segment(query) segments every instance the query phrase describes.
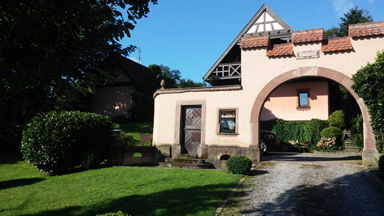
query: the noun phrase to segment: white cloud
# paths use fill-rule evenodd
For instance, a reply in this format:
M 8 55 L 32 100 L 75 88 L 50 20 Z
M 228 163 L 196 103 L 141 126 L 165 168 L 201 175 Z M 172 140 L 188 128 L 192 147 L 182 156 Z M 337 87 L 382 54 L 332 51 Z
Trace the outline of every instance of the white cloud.
M 340 17 L 342 17 L 345 13 L 349 11 L 349 9 L 353 8 L 354 4 L 353 4 L 352 0 L 332 0 L 332 3 L 337 16 Z M 369 0 L 371 2 L 375 0 Z
M 375 0 L 369 0 L 367 1 L 371 4 L 375 3 Z

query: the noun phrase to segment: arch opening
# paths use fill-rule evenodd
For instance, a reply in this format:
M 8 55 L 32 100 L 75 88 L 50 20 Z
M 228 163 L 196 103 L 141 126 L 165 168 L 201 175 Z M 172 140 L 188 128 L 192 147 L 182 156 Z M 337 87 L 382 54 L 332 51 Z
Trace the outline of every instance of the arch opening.
M 364 151 L 370 152 L 370 155 L 378 153 L 376 149 L 376 143 L 371 125 L 370 124 L 370 117 L 367 108 L 364 103 L 362 99 L 353 91 L 351 87 L 353 83 L 351 78 L 337 71 L 327 68 L 313 66 L 315 67 L 303 67 L 286 72 L 276 77 L 264 86 L 264 87 L 260 92 L 254 102 L 251 112 L 251 118 L 250 118 L 252 137 L 251 141 L 251 145 L 259 145 L 259 136 L 260 122 L 261 112 L 265 101 L 274 89 L 286 82 L 297 79 L 302 78 L 325 78 L 333 81 L 343 86 L 352 96 L 356 101 L 359 107 L 362 114 L 363 120 L 363 131 L 364 140 L 363 161 L 364 163 Z

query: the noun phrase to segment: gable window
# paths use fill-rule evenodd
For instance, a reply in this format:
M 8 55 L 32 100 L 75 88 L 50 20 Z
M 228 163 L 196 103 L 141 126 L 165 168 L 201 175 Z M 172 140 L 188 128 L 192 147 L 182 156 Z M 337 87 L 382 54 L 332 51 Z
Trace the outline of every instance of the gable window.
M 238 130 L 237 125 L 237 116 L 238 110 L 236 109 L 219 109 L 219 116 L 218 133 L 223 134 L 237 134 Z
M 309 93 L 310 89 L 299 89 L 301 90 L 297 90 L 298 94 L 298 108 L 310 108 L 309 99 Z

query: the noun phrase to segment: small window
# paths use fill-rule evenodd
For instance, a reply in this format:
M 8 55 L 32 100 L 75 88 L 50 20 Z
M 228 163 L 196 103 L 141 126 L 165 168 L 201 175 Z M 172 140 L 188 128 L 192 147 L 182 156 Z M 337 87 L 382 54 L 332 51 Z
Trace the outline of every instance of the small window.
M 309 100 L 309 89 L 304 89 L 302 90 L 298 90 L 298 108 L 308 108 L 310 107 Z
M 299 106 L 308 106 L 308 92 L 302 92 L 300 93 L 299 94 Z
M 223 109 L 219 110 L 219 133 L 228 134 L 236 134 L 237 132 L 237 110 L 233 109 L 232 110 L 228 109 Z

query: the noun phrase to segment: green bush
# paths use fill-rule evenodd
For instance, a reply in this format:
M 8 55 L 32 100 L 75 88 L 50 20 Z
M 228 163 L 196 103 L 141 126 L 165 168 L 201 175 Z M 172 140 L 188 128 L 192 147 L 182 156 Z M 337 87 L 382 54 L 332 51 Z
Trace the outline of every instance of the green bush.
M 247 157 L 238 155 L 239 156 L 234 156 L 229 158 L 227 162 L 227 166 L 229 171 L 234 174 L 244 174 L 248 173 L 250 169 L 252 164 L 251 160 Z
M 273 122 L 275 123 L 272 127 L 272 131 L 276 133 L 278 136 L 280 141 L 286 142 L 289 140 L 296 140 L 303 141 L 305 140 L 304 131 L 305 122 L 287 121 L 282 119 L 278 119 Z
M 383 107 L 384 97 L 384 50 L 377 52 L 377 56 L 374 63 L 367 63 L 367 65 L 361 68 L 353 75 L 352 79 L 354 83 L 351 88 L 364 100 L 364 104 L 367 106 L 370 117 L 370 121 L 373 131 L 375 135 L 377 148 L 381 151 L 383 149 L 384 131 L 384 111 Z
M 305 140 L 309 141 L 311 146 L 311 149 L 316 146 L 317 143 L 321 138 L 320 132 L 325 128 L 329 126 L 327 120 L 313 119 L 312 119 L 304 125 L 304 132 Z
M 321 137 L 330 138 L 336 137 L 336 145 L 339 146 L 341 145 L 342 141 L 341 139 L 343 134 L 342 135 L 343 131 L 340 128 L 331 126 L 331 127 L 324 128 L 320 133 Z
M 108 146 L 111 141 L 111 135 L 110 131 L 112 127 L 112 123 L 109 118 L 98 114 L 75 111 L 69 111 L 57 112 L 53 111 L 46 113 L 40 114 L 33 118 L 27 125 L 22 135 L 22 140 L 20 149 L 24 159 L 42 171 L 52 174 L 57 174 L 64 173 L 80 165 L 86 152 L 96 152 L 100 153 L 100 159 L 96 160 L 102 160 L 106 158 Z M 98 161 L 92 161 L 89 165 L 92 165 Z M 97 158 L 92 156 L 95 160 Z
M 112 212 L 103 214 L 99 214 L 95 216 L 128 216 L 130 215 L 121 211 L 117 211 L 119 212 Z
M 384 175 L 384 155 L 382 155 L 379 159 L 378 165 L 379 167 L 380 172 Z
M 351 134 L 352 138 L 351 140 L 353 145 L 360 147 L 363 147 L 364 143 L 363 130 L 363 119 L 361 114 L 359 114 L 354 118 L 352 118 L 351 123 Z
M 342 110 L 337 110 L 333 112 L 328 118 L 329 126 L 337 127 L 339 128 L 343 128 L 344 126 L 344 111 Z
M 102 158 L 100 152 L 92 151 L 88 151 L 90 152 L 85 152 L 81 158 L 80 166 L 85 169 L 97 168 L 97 167 L 100 163 L 102 160 Z
M 118 140 L 119 143 L 125 146 L 134 146 L 136 142 L 134 138 L 130 135 L 125 134 L 121 133 L 117 140 Z

